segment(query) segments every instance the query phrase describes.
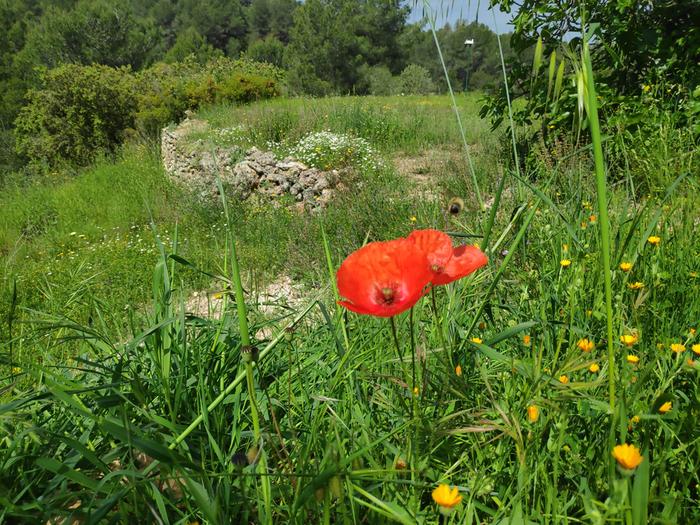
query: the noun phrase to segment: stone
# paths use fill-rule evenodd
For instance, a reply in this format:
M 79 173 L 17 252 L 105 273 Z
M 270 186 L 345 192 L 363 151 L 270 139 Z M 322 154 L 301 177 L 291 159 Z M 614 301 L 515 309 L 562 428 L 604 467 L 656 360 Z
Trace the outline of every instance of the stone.
M 167 128 L 162 131 L 161 145 L 163 166 L 174 182 L 189 189 L 202 201 L 221 200 L 216 180 L 219 176 L 226 193 L 244 201 L 253 194 L 272 200 L 273 205 L 277 205 L 276 201 L 285 195 L 291 195 L 298 203 L 293 207 L 313 211 L 327 206 L 338 187 L 342 187 L 342 174 L 335 170 L 329 172 L 310 167 L 292 158 L 287 157 L 280 161 L 273 152 L 263 151 L 253 147 L 247 150 L 243 159 L 238 162 L 233 161 L 241 158 L 241 149 L 235 146 L 209 149 L 201 139 L 191 142 L 184 141 L 191 132 L 199 132 L 208 130 L 208 122 L 189 118 L 173 129 Z

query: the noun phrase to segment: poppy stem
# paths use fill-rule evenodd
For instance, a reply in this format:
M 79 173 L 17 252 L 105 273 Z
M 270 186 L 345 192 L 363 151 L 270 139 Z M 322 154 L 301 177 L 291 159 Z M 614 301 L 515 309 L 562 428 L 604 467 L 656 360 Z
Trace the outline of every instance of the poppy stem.
M 450 366 L 454 365 L 453 364 L 451 347 L 447 344 L 444 332 L 444 328 L 439 316 L 436 301 L 436 296 L 435 287 L 431 287 L 431 297 L 432 307 L 436 325 L 441 346 L 447 352 L 449 360 Z
M 412 363 L 412 388 L 416 386 L 416 374 L 415 351 L 414 324 L 414 309 L 415 308 L 411 307 L 409 313 L 410 342 L 411 357 Z
M 397 334 L 396 324 L 395 323 L 394 316 L 389 318 L 390 322 L 391 330 L 396 351 L 400 366 L 404 374 L 404 377 L 407 377 L 408 375 L 403 362 L 403 356 L 399 342 Z M 412 386 L 409 388 L 413 388 Z

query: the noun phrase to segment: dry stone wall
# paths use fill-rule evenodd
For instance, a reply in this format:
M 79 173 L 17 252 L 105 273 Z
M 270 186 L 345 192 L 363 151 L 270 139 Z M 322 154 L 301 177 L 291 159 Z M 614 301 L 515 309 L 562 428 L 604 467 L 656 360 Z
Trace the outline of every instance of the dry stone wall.
M 189 134 L 207 132 L 208 124 L 202 120 L 187 119 L 173 129 L 166 128 L 162 132 L 162 159 L 165 170 L 176 183 L 187 188 L 203 201 L 214 201 L 220 198 L 216 179 L 218 175 L 227 196 L 243 200 L 255 193 L 279 203 L 281 197 L 288 195 L 298 206 L 308 210 L 316 210 L 325 206 L 338 188 L 342 174 L 335 170 L 325 171 L 316 169 L 290 158 L 280 160 L 271 152 L 262 151 L 254 147 L 244 152 L 238 147 L 221 147 L 207 148 L 203 140 L 189 140 Z

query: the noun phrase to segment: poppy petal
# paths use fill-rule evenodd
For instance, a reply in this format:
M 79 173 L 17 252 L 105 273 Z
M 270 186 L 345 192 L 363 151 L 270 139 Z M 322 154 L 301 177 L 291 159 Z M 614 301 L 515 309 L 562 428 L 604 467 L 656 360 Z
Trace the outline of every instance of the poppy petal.
M 430 266 L 438 268 L 441 272 L 452 256 L 453 251 L 451 238 L 444 232 L 432 229 L 414 230 L 407 238 L 410 241 L 414 242 L 419 248 L 425 252 Z
M 442 272 L 433 279 L 433 285 L 441 285 L 449 283 L 464 277 L 487 264 L 488 259 L 484 253 L 478 248 L 472 245 L 464 245 L 454 249 L 453 254 Z
M 338 290 L 343 300 L 338 304 L 358 313 L 386 317 L 395 315 L 413 306 L 424 293 L 425 288 L 431 277 L 425 254 L 412 243 L 403 238 L 391 241 L 370 243 L 349 255 L 341 265 L 336 275 Z

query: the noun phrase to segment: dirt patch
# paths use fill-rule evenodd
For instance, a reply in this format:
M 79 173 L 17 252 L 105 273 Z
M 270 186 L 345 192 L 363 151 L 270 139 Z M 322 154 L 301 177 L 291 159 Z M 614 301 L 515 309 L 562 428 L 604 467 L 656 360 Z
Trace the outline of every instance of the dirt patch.
M 254 312 L 271 321 L 255 333 L 256 339 L 261 340 L 268 339 L 278 331 L 282 325 L 288 323 L 288 314 L 302 308 L 308 300 L 309 294 L 300 283 L 295 282 L 287 276 L 281 276 L 254 293 L 252 298 L 249 298 L 249 304 L 254 306 Z M 235 300 L 231 291 L 194 291 L 185 303 L 186 314 L 203 318 L 214 320 L 220 319 L 224 313 L 225 295 L 229 293 L 227 308 L 235 308 Z M 276 322 L 276 318 L 284 318 L 281 324 Z
M 392 160 L 397 173 L 405 177 L 414 184 L 414 196 L 434 200 L 439 200 L 439 179 L 449 168 L 450 164 L 462 162 L 463 158 L 463 153 L 457 150 L 437 149 L 428 149 L 417 155 L 410 156 L 404 155 L 398 155 Z

